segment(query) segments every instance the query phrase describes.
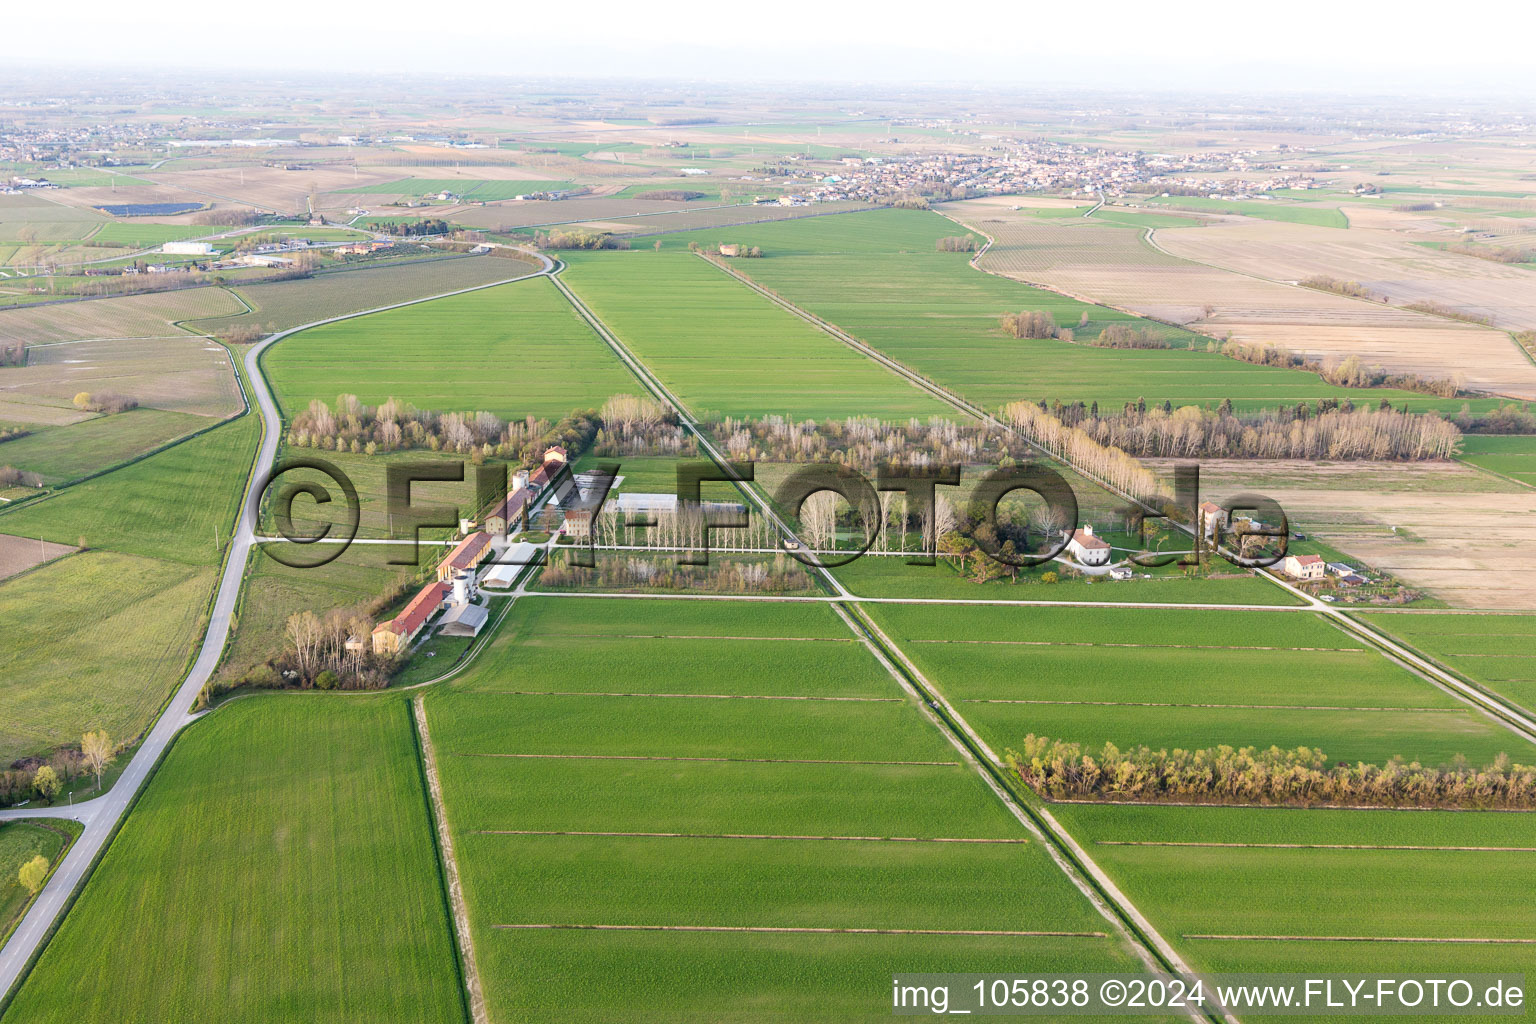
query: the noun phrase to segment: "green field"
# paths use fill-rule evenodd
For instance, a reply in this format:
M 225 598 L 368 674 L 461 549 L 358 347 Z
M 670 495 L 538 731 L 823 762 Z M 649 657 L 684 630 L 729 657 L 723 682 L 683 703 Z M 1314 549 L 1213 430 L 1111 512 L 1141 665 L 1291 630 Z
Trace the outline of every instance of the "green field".
M 42 429 L 0 446 L 0 463 L 39 473 L 46 484 L 55 485 L 103 470 L 125 460 L 162 446 L 184 435 L 215 422 L 208 417 L 149 408 L 139 408 L 124 413 L 87 420 L 71 425 Z
M 218 1019 L 230 1024 L 329 1021 L 461 1022 L 466 1018 L 409 709 L 398 699 L 289 697 L 244 699 L 191 727 L 176 743 L 2 1019 L 10 1023 L 193 1020 L 217 1006 Z
M 529 924 L 614 924 L 670 927 L 1105 931 L 1109 928 L 884 671 L 821 605 L 534 598 L 520 600 L 503 633 L 462 678 L 426 699 L 487 1002 L 493 1021 L 873 1019 L 890 1011 L 875 990 L 906 963 L 927 969 L 1134 969 L 1114 939 L 1090 937 L 655 931 L 623 932 L 504 927 Z M 1031 840 L 986 844 L 877 841 L 888 836 Z M 665 831 L 669 836 L 575 834 Z M 538 685 L 546 695 L 503 692 Z M 858 836 L 858 840 L 818 841 L 814 836 Z
M 419 196 L 431 193 L 450 192 L 471 200 L 484 202 L 513 199 L 520 194 L 567 189 L 572 187 L 569 181 L 535 180 L 495 180 L 452 178 L 434 179 L 410 177 L 393 181 L 352 188 L 335 190 L 342 194 L 395 194 Z
M 259 430 L 259 419 L 249 414 L 174 447 L 11 512 L 0 514 L 0 532 L 106 549 L 198 565 L 214 564 L 228 539 L 243 486 L 250 469 Z
M 332 608 L 364 606 L 406 577 L 410 568 L 386 565 L 387 549 L 377 546 L 355 546 L 330 563 L 318 568 L 298 568 L 286 566 L 258 550 L 251 560 L 234 630 L 220 673 L 226 678 L 237 678 L 240 674 L 285 649 L 289 645 L 284 633 L 288 616 L 307 610 L 322 614 Z
M 764 286 L 974 402 L 991 409 L 1021 399 L 1097 402 L 1110 411 L 1134 400 L 1213 405 L 1228 397 L 1242 409 L 1361 394 L 1328 384 L 1309 372 L 1250 365 L 1206 350 L 1205 339 L 1194 339 L 1198 350 L 1115 350 L 1081 344 L 1112 323 L 1138 323 L 1158 333 L 1173 333 L 1180 345 L 1191 335 L 971 268 L 966 254 L 935 252 L 935 239 L 965 233 L 957 224 L 928 211 L 883 210 L 664 236 L 664 249 L 726 241 L 761 246 L 764 258 L 732 261 L 731 266 Z M 1076 330 L 1079 343 L 1011 338 L 999 326 L 1000 314 L 1027 310 L 1051 312 L 1058 324 Z M 1421 409 L 1438 406 L 1459 410 L 1460 400 L 1440 401 L 1405 392 L 1372 389 L 1368 394 Z
M 186 666 L 188 647 L 197 631 L 214 582 L 213 569 L 112 552 L 92 551 L 66 558 L 0 584 L 0 614 L 6 670 L 0 686 L 0 758 L 3 762 L 78 742 L 83 731 L 104 727 L 119 741 L 136 735 L 148 725 Z
M 19 883 L 18 872 L 22 866 L 37 856 L 44 856 L 50 863 L 54 863 L 73 835 L 78 835 L 79 827 L 76 822 L 37 819 L 0 822 L 0 943 L 5 940 L 25 909 L 31 903 L 31 894 Z
M 1463 754 L 1475 764 L 1489 763 L 1503 752 L 1526 764 L 1536 749 L 1465 705 L 1369 651 L 1348 634 L 1309 613 L 986 606 L 966 608 L 883 605 L 865 608 L 997 751 L 1018 746 L 1029 733 L 1100 746 L 1200 749 L 1219 745 L 1321 749 L 1331 760 L 1384 762 L 1397 755 L 1436 766 Z
M 1461 460 L 1531 486 L 1536 486 L 1536 436 L 1526 435 L 1465 435 L 1463 440 Z
M 1200 970 L 1403 973 L 1418 971 L 1441 977 L 1460 971 L 1531 972 L 1536 966 L 1532 945 L 1435 943 L 1436 938 L 1525 939 L 1536 937 L 1536 917 L 1526 893 L 1535 854 L 1529 852 L 1351 849 L 1293 849 L 1109 844 L 1167 843 L 1310 844 L 1444 846 L 1536 846 L 1536 819 L 1533 815 L 1466 812 L 1362 811 L 1227 808 L 1059 806 L 1052 810 L 1161 932 Z M 1337 937 L 1368 936 L 1424 938 L 1431 942 L 1397 943 L 1188 938 L 1192 935 Z
M 1111 223 L 1142 228 L 1169 229 L 1200 226 L 1203 222 L 1193 217 L 1125 210 L 1112 207 L 1103 207 L 1093 215 L 1093 219 L 1105 221 Z
M 778 307 L 689 253 L 637 251 L 569 254 L 570 268 L 562 277 L 605 324 L 697 415 L 709 411 L 733 415 L 783 414 L 793 418 L 869 415 L 890 418 L 937 415 L 951 411 L 896 375 Z
M 262 358 L 279 402 L 290 415 L 317 398 L 332 404 L 341 392 L 357 393 L 365 403 L 376 405 L 393 396 L 422 408 L 440 411 L 489 411 L 508 419 L 532 415 L 556 419 L 574 409 L 595 408 L 613 393 L 637 391 L 637 383 L 549 281 L 537 279 L 446 298 L 312 329 L 280 343 Z
M 1145 200 L 1148 204 L 1192 211 L 1239 215 L 1268 220 L 1344 229 L 1349 227 L 1348 219 L 1338 207 L 1310 204 L 1303 205 L 1269 201 L 1243 201 L 1181 196 L 1148 196 Z
M 1360 616 L 1377 628 L 1405 642 L 1421 653 L 1496 693 L 1529 709 L 1536 709 L 1536 616 L 1497 614 L 1461 615 L 1419 615 L 1366 613 Z
M 1183 576 L 1173 569 L 1144 580 L 1139 576 L 1129 581 L 1110 581 L 1106 579 L 1060 579 L 1052 585 L 1039 581 L 1045 572 L 1063 570 L 1058 562 L 1020 571 L 1017 583 L 1003 578 L 980 585 L 963 576 L 942 559 L 934 566 L 910 565 L 900 556 L 868 555 L 832 571 L 849 591 L 863 597 L 932 598 L 979 601 L 1036 601 L 1186 603 L 1201 604 L 1290 605 L 1299 602 L 1279 588 L 1253 575 Z
M 0 583 L 0 654 L 8 668 L 0 683 L 5 729 L 0 735 L 0 759 L 42 753 L 60 744 L 77 743 L 83 730 L 105 726 L 120 742 L 144 730 L 183 673 L 194 638 L 200 633 L 217 566 L 227 544 L 256 443 L 258 419 L 247 416 L 160 453 L 0 515 L 0 532 L 73 545 L 84 543 L 91 549 Z
M 166 242 L 207 236 L 225 229 L 215 227 L 192 225 L 176 225 L 144 223 L 108 222 L 88 237 L 92 244 L 108 243 L 134 247 L 147 247 L 160 245 Z
M 324 273 L 305 279 L 241 285 L 237 293 L 255 308 L 253 312 L 207 320 L 193 326 L 213 331 L 223 327 L 253 325 L 265 331 L 284 330 L 326 318 L 516 278 L 537 268 L 519 260 L 491 257 L 463 257 L 378 266 L 363 265 L 358 268 Z

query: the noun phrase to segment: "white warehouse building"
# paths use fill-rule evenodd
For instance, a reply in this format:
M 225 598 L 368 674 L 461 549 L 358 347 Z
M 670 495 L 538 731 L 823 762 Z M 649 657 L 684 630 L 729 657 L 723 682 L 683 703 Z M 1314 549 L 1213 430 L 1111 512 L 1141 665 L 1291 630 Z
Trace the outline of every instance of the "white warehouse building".
M 215 254 L 216 250 L 211 243 L 201 242 L 174 241 L 165 243 L 161 248 L 161 252 L 168 255 L 179 255 L 210 256 Z

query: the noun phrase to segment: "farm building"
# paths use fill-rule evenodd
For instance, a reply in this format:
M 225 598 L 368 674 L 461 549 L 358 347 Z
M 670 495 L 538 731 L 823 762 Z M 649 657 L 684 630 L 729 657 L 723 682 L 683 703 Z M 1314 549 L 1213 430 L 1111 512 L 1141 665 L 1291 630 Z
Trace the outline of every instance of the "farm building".
M 208 256 L 214 255 L 216 251 L 212 244 L 205 242 L 172 241 L 164 244 L 161 249 L 162 253 L 169 255 L 185 255 Z
M 480 578 L 480 586 L 491 589 L 505 589 L 510 588 L 523 567 L 536 561 L 539 556 L 539 548 L 524 541 L 510 546 Z
M 475 569 L 491 552 L 491 536 L 484 531 L 471 534 L 463 539 L 440 563 L 437 569 L 437 576 L 440 581 L 450 581 L 462 572 Z
M 1282 564 L 1283 571 L 1288 575 L 1299 580 L 1314 580 L 1323 578 L 1326 568 L 1324 561 L 1319 555 L 1287 555 Z
M 439 631 L 441 635 L 450 636 L 472 637 L 477 635 L 488 621 L 488 612 L 484 607 L 466 603 L 452 606 L 444 616 Z
M 592 521 L 593 515 L 591 509 L 573 509 L 566 512 L 564 516 L 564 533 L 574 539 L 581 540 L 588 540 L 592 535 Z
M 1227 526 L 1227 517 L 1225 511 L 1215 503 L 1208 501 L 1200 503 L 1197 510 L 1198 530 L 1208 539 L 1214 538 L 1219 531 Z
M 1095 536 L 1091 524 L 1085 524 L 1082 528 L 1074 532 L 1065 549 L 1081 564 L 1091 566 L 1105 565 L 1109 560 L 1111 552 L 1110 544 Z
M 453 577 L 448 608 L 440 624 L 439 631 L 442 635 L 476 637 L 488 619 L 488 610 L 473 603 L 476 593 L 474 574 L 469 571 L 460 571 Z
M 443 582 L 434 582 L 424 587 L 393 620 L 375 626 L 372 636 L 374 654 L 387 655 L 397 654 L 414 640 L 428 620 L 440 607 L 451 591 L 450 584 Z

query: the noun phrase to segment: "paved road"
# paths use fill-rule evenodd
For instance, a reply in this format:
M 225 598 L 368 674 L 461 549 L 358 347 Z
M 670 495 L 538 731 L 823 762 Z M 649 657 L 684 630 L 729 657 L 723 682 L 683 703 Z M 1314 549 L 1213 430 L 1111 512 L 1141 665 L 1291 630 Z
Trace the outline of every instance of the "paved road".
M 8 809 L 0 812 L 0 820 L 34 817 L 71 817 L 83 824 L 83 831 L 0 953 L 0 993 L 9 992 L 23 974 L 23 969 L 59 915 L 176 734 L 197 717 L 191 709 L 217 665 L 225 645 L 251 550 L 255 544 L 261 494 L 255 483 L 263 481 L 274 462 L 281 433 L 281 416 L 257 364 L 262 351 L 292 334 L 317 326 L 552 273 L 556 264 L 541 255 L 542 269 L 496 282 L 325 319 L 274 334 L 245 352 L 242 372 L 263 418 L 264 432 L 205 635 L 193 667 L 150 730 L 121 776 L 105 795 L 69 807 Z

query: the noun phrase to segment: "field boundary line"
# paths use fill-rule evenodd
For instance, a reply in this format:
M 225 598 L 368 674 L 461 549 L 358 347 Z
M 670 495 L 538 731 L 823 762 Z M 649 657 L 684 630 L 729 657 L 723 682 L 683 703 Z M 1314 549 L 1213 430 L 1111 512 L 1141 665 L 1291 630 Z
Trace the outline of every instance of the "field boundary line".
M 1155 972 L 1167 966 L 1184 975 L 1194 971 L 1067 830 L 1060 825 L 1044 806 L 1031 806 L 1003 786 L 998 777 L 1001 761 L 973 728 L 872 619 L 856 607 L 857 627 L 841 605 L 834 605 L 840 616 L 867 638 L 871 650 L 908 692 L 919 693 L 925 712 L 1019 821 L 1044 844 L 1052 859 L 1101 915 L 1117 928 L 1149 969 Z M 901 663 L 900 670 L 887 659 L 886 650 Z M 988 761 L 984 767 L 972 752 L 972 748 Z M 1228 1013 L 1220 1018 L 1234 1024 L 1237 1018 Z M 1194 1020 L 1208 1015 L 1189 1011 Z
M 463 965 L 464 981 L 471 1017 L 474 1024 L 490 1024 L 477 964 L 464 893 L 455 854 L 427 719 L 424 700 L 418 697 L 409 701 L 420 744 L 423 771 L 425 776 L 444 868 L 452 919 Z
M 576 633 L 545 633 L 545 637 L 613 638 L 618 639 L 648 639 L 721 640 L 824 642 L 850 644 L 856 643 L 856 639 L 849 637 L 788 637 L 766 636 L 723 635 L 636 634 L 596 633 Z
M 1291 604 L 1259 605 L 1224 603 L 1135 602 L 1007 599 L 869 597 L 848 593 L 841 595 L 779 595 L 700 593 L 527 590 L 524 597 L 667 600 L 719 600 L 773 602 L 796 602 L 973 606 L 1102 608 L 1198 610 L 1315 613 L 1321 609 L 1308 606 Z
M 696 694 L 672 693 L 581 691 L 531 691 L 492 689 L 477 689 L 470 692 L 534 696 L 592 697 L 688 699 L 735 700 L 774 700 L 795 701 L 903 703 L 902 698 L 892 697 L 794 695 L 728 694 L 704 693 Z
M 515 923 L 511 924 L 493 924 L 491 928 L 509 930 L 588 930 L 611 931 L 666 931 L 722 933 L 809 934 L 914 935 L 992 936 L 997 937 L 1049 937 L 1108 938 L 1108 934 L 1100 932 L 941 929 L 863 928 L 768 926 L 605 924 L 549 923 Z
M 1396 845 L 1299 843 L 1238 843 L 1183 841 L 1130 841 L 1096 840 L 1095 845 L 1135 847 L 1148 847 L 1260 849 L 1398 851 L 1453 852 L 1509 852 L 1536 853 L 1536 847 L 1470 846 Z
M 856 760 L 765 758 L 646 755 L 574 754 L 542 753 L 453 753 L 454 757 L 472 757 L 524 759 L 583 760 L 607 760 L 722 763 L 804 764 L 817 765 L 945 767 L 962 767 L 961 762 L 945 761 Z
M 1031 840 L 1019 838 L 981 838 L 815 835 L 648 832 L 552 830 L 487 830 L 477 830 L 478 835 L 618 838 L 655 838 L 810 841 L 845 842 L 938 843 L 991 845 L 1027 845 Z
M 1451 714 L 1473 714 L 1477 709 L 1469 707 L 1443 708 L 1421 707 L 1368 707 L 1250 704 L 1110 701 L 987 698 L 961 698 L 960 703 L 1045 705 L 1070 705 L 1112 707 L 1149 707 L 1227 709 L 1334 711 L 1367 712 L 1435 712 Z
M 1478 944 L 1495 945 L 1499 944 L 1536 945 L 1536 938 L 1433 937 L 1369 936 L 1246 935 L 1203 934 L 1183 934 L 1182 938 L 1190 940 L 1227 940 L 1231 941 L 1320 942 L 1395 943 L 1444 944 Z
M 1254 810 L 1292 811 L 1297 810 L 1328 810 L 1496 814 L 1536 814 L 1535 808 L 1427 806 L 1383 804 L 1372 805 L 1325 803 L 1308 803 L 1302 804 L 1173 800 L 1086 799 L 1080 798 L 1042 797 L 1043 802 L 1066 805 L 1204 807 L 1236 807 Z
M 909 639 L 905 642 L 916 644 L 960 644 L 1016 646 L 1046 646 L 1110 648 L 1154 649 L 1285 651 L 1289 652 L 1370 653 L 1367 647 L 1345 648 L 1194 644 L 1156 644 L 1077 641 L 997 640 L 959 639 Z

